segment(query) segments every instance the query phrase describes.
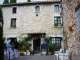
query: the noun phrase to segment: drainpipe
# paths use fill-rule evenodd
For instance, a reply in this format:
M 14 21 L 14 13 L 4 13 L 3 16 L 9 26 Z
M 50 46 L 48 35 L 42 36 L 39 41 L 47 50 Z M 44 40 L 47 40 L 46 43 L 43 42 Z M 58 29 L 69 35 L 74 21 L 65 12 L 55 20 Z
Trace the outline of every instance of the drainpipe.
M 62 48 L 64 53 L 64 27 L 63 16 L 63 0 L 61 0 L 61 5 L 60 3 L 61 11 L 61 16 L 62 22 L 63 26 L 62 24 L 63 35 L 62 42 Z

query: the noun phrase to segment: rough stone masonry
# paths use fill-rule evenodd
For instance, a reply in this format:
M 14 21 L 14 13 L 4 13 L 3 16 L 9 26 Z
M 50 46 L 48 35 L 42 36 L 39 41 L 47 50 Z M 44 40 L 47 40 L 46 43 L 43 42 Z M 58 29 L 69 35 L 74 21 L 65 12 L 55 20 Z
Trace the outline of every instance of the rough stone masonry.
M 66 37 L 64 41 L 66 43 L 65 48 L 66 46 L 69 51 L 70 49 L 70 56 L 71 60 L 80 60 L 80 35 L 78 31 L 78 23 L 77 10 L 75 13 L 75 9 L 77 6 L 79 1 L 77 0 L 64 0 L 62 1 L 63 7 L 63 15 L 64 27 L 64 31 L 65 33 L 64 34 Z M 66 36 L 65 34 L 66 32 Z M 67 40 L 67 41 L 66 42 L 66 40 Z

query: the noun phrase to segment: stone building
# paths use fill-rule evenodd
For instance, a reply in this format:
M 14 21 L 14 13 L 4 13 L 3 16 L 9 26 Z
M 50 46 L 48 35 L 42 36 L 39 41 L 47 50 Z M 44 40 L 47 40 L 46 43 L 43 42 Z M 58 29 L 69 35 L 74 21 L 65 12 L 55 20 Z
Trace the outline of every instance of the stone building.
M 33 36 L 36 35 L 34 36 L 38 36 L 40 37 L 36 40 L 32 39 L 30 43 L 32 44 L 32 49 L 33 51 L 35 47 L 39 46 L 37 47 L 39 47 L 40 50 L 41 44 L 43 44 L 43 42 L 45 38 L 42 36 L 48 37 L 52 37 L 52 43 L 55 43 L 63 47 L 62 42 L 63 35 L 63 31 L 62 24 L 63 26 L 61 15 L 60 17 L 61 10 L 60 5 L 61 1 L 59 0 L 50 0 L 52 1 L 37 2 L 31 2 L 21 3 L 5 4 L 2 5 L 3 16 L 4 22 L 3 31 L 3 35 L 7 40 L 7 38 L 11 38 L 11 40 L 17 39 L 18 40 L 19 40 L 21 36 L 29 35 Z M 37 43 L 39 44 L 37 45 L 36 43 Z M 36 46 L 34 45 L 36 44 Z
M 67 43 L 65 44 L 65 48 L 66 48 L 70 51 L 71 55 L 71 60 L 80 60 L 80 31 L 79 33 L 80 27 L 80 22 L 79 24 L 80 18 L 79 20 L 80 15 L 79 14 L 80 12 L 78 12 L 79 8 L 80 8 L 78 4 L 79 1 L 77 0 L 63 0 L 62 3 L 63 8 L 62 6 L 63 10 L 63 12 L 62 16 L 63 14 L 64 28 L 64 34 L 65 38 L 64 39 L 64 43 Z M 75 12 L 75 10 L 76 10 L 76 11 Z

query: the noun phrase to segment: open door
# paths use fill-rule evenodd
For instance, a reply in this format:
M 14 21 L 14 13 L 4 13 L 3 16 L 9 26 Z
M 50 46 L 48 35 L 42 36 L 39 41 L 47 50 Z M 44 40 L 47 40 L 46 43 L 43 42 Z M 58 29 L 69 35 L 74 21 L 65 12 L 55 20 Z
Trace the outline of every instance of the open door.
M 41 41 L 39 37 L 38 39 L 34 40 L 33 38 L 33 49 L 35 53 L 40 53 L 40 47 Z

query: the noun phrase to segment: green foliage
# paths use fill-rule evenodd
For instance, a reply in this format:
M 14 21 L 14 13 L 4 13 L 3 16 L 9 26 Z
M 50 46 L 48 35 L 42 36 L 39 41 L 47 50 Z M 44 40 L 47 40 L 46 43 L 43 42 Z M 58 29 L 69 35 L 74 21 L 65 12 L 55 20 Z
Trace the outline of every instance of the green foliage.
M 9 4 L 9 1 L 8 0 L 4 0 L 3 4 Z
M 32 50 L 30 50 L 30 54 L 34 54 L 34 51 Z
M 57 24 L 56 22 L 54 25 L 55 27 L 59 25 Z
M 3 26 L 4 25 L 0 26 L 0 60 L 4 60 L 4 46 L 3 33 Z M 0 8 L 0 22 L 3 23 L 2 12 L 1 5 Z
M 30 43 L 29 42 L 31 38 L 29 36 L 27 37 L 22 38 L 24 39 L 19 40 L 19 45 L 21 46 L 19 46 L 21 50 L 26 51 L 26 50 L 30 50 L 30 48 L 32 44 Z
M 16 3 L 16 0 L 10 0 L 10 3 Z
M 31 2 L 31 0 L 27 0 L 27 2 Z
M 48 43 L 47 48 L 48 48 L 48 52 L 51 52 L 56 49 L 57 45 L 56 44 L 52 44 L 52 37 L 48 37 L 50 38 L 46 38 L 48 39 Z
M 2 20 L 1 21 L 2 16 L 2 10 L 0 5 L 0 23 Z
M 28 41 L 30 41 L 32 39 L 31 36 L 26 36 L 28 37 L 24 37 L 23 40 Z
M 52 44 L 51 41 L 49 41 L 48 46 L 48 51 L 51 52 L 54 50 L 55 50 L 57 45 L 56 44 Z

